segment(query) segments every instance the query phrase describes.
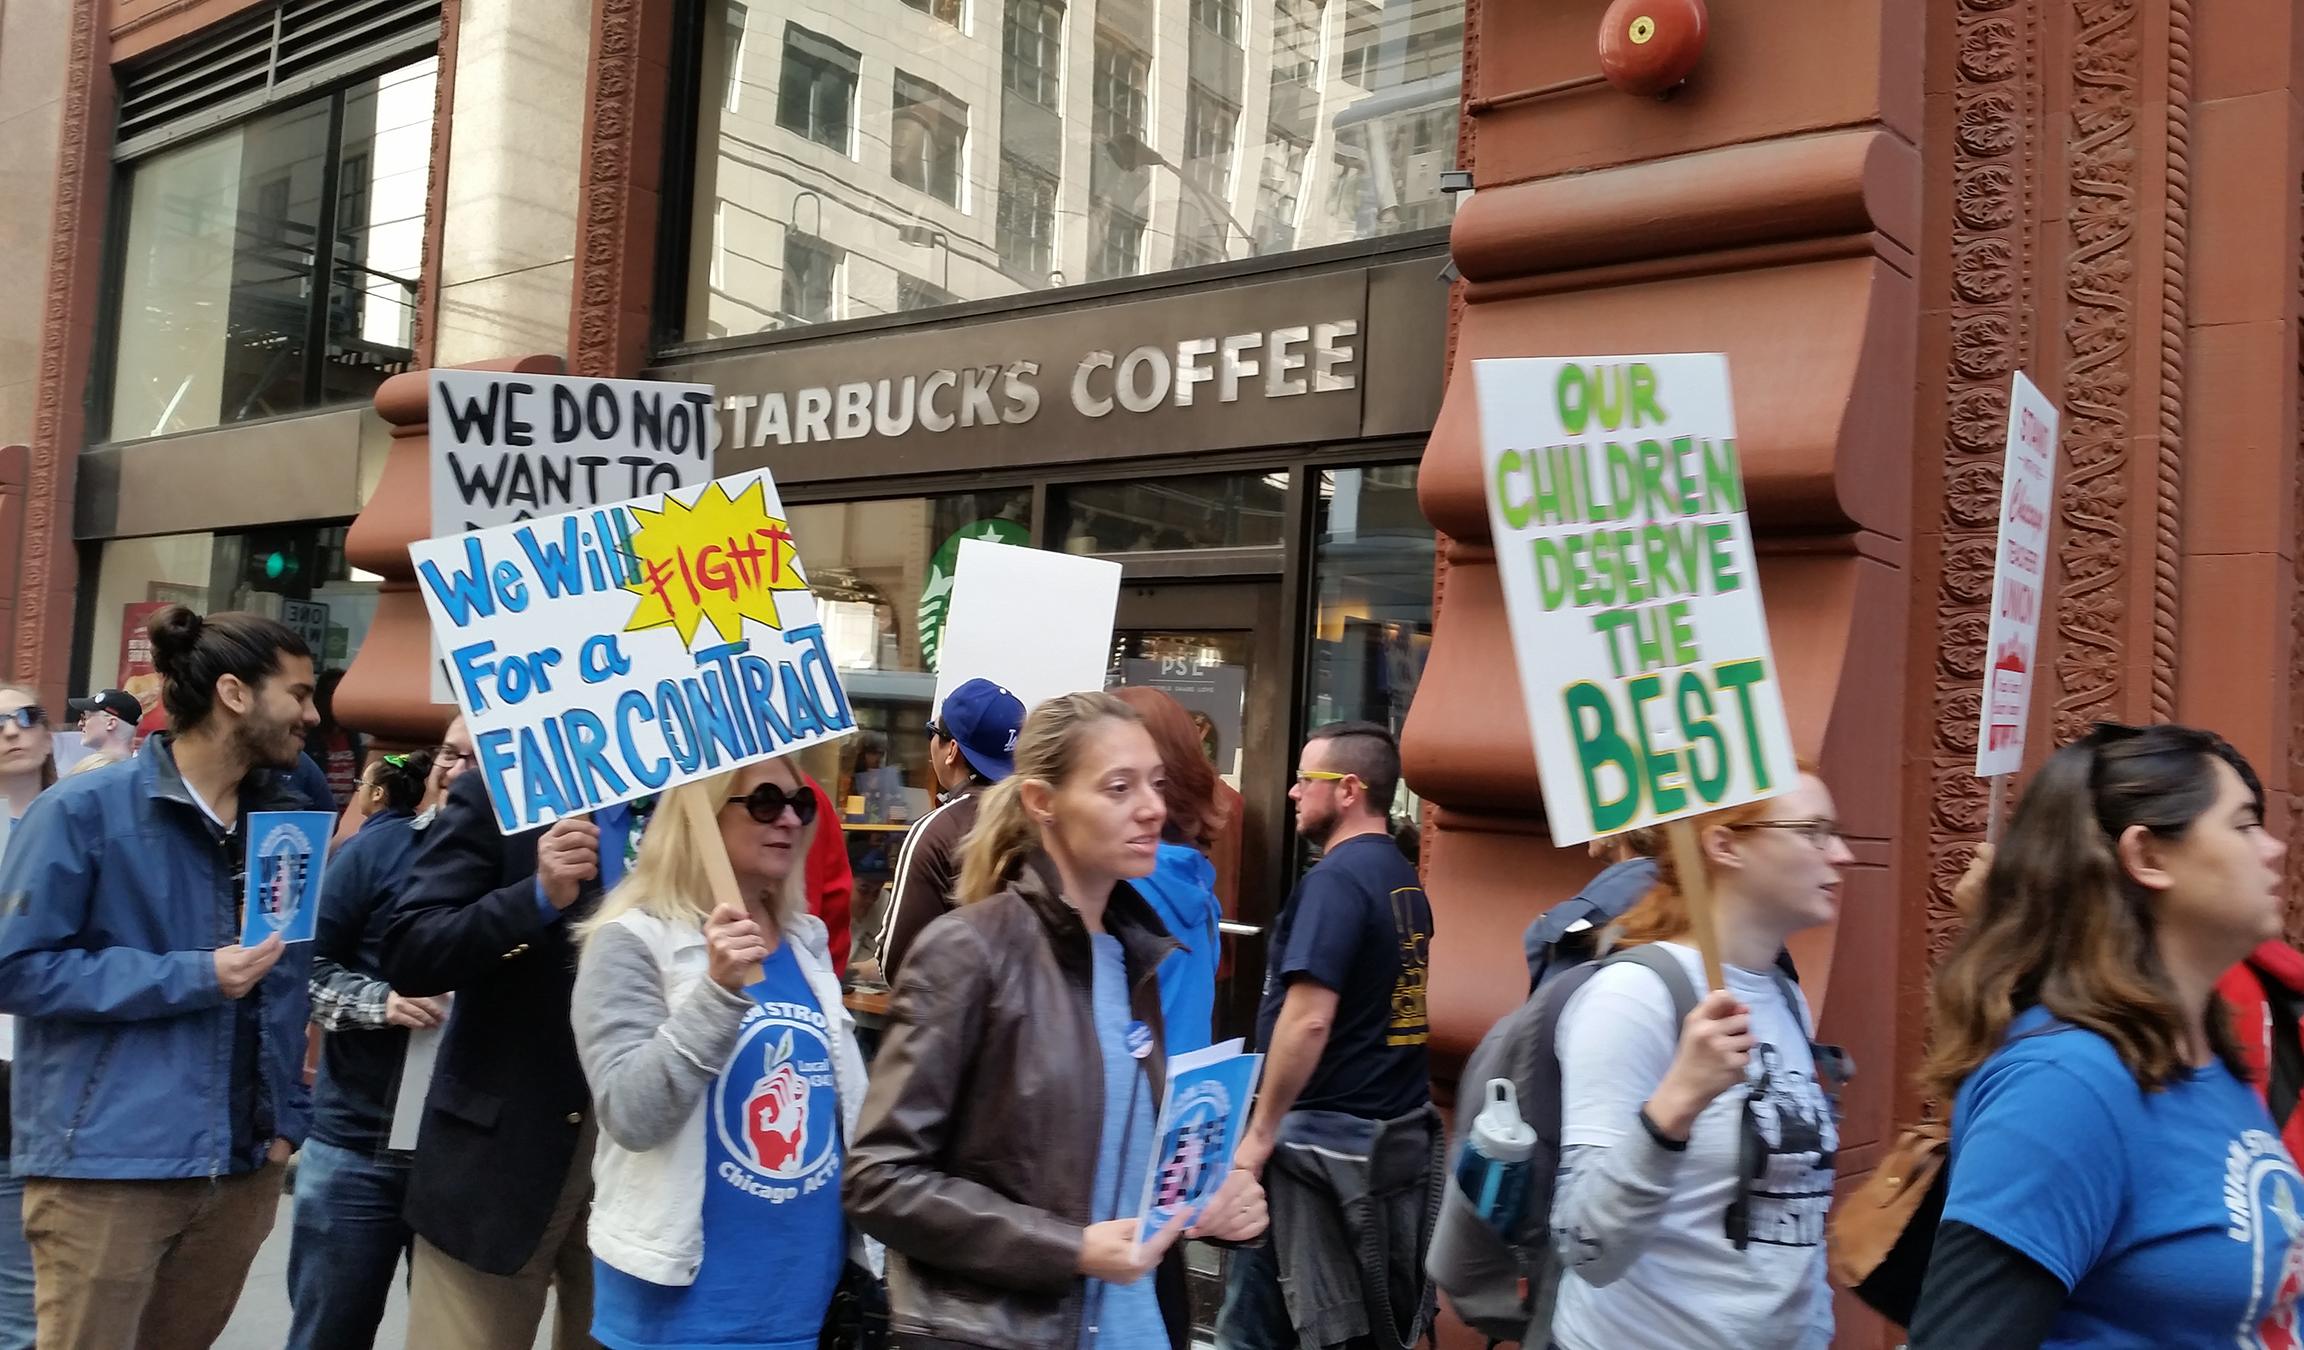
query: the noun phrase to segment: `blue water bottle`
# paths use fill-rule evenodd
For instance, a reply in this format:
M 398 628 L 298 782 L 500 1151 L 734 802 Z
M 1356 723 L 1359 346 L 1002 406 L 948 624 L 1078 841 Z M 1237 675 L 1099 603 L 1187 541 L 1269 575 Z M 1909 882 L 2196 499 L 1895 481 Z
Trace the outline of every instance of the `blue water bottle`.
M 1487 1084 L 1484 1105 L 1471 1124 L 1457 1167 L 1456 1182 L 1484 1223 L 1509 1240 L 1517 1234 L 1526 1206 L 1536 1133 L 1521 1116 L 1513 1083 L 1507 1078 L 1493 1078 Z

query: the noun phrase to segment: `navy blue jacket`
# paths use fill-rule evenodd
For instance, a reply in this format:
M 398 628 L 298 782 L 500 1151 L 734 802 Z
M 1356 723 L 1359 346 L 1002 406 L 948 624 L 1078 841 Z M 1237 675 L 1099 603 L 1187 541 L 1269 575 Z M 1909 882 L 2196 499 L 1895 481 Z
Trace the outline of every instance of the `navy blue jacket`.
M 66 778 L 37 798 L 18 825 L 0 867 L 0 1011 L 18 1016 L 12 1097 L 13 1169 L 20 1176 L 126 1179 L 185 1178 L 249 1171 L 261 1164 L 275 1134 L 300 1143 L 309 1120 L 309 1093 L 303 1082 L 309 944 L 292 944 L 248 996 L 257 1021 L 254 1082 L 236 1082 L 232 1071 L 240 1004 L 223 996 L 212 952 L 239 941 L 245 818 L 254 811 L 315 809 L 287 773 L 260 769 L 241 784 L 235 829 L 221 832 L 188 791 L 172 757 L 172 738 L 156 734 L 132 760 Z M 236 1102 L 252 1119 L 234 1120 Z

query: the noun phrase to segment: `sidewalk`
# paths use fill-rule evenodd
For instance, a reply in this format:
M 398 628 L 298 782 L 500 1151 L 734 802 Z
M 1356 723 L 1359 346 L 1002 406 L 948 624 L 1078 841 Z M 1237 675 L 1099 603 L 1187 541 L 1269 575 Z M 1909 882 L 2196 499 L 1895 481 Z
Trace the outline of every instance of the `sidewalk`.
M 290 1324 L 286 1274 L 292 1227 L 292 1197 L 283 1197 L 274 1230 L 255 1260 L 235 1314 L 213 1350 L 283 1350 Z M 376 1350 L 401 1350 L 405 1346 L 407 1305 L 405 1284 L 396 1282 L 375 1342 Z M 540 1350 L 550 1345 L 550 1305 L 535 1343 Z

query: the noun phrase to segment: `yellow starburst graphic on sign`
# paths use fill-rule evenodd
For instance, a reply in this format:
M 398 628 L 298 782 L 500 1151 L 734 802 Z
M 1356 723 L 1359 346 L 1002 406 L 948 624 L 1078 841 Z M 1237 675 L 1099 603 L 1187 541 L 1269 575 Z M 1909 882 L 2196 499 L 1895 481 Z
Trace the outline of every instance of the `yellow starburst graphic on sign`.
M 674 626 L 684 644 L 692 646 L 699 626 L 708 620 L 724 642 L 741 639 L 745 618 L 781 630 L 776 592 L 807 590 L 788 523 L 769 514 L 762 480 L 757 479 L 731 499 L 720 481 L 709 483 L 691 507 L 667 496 L 660 511 L 631 509 L 638 528 L 630 540 L 638 576 L 625 587 L 643 598 L 624 631 Z

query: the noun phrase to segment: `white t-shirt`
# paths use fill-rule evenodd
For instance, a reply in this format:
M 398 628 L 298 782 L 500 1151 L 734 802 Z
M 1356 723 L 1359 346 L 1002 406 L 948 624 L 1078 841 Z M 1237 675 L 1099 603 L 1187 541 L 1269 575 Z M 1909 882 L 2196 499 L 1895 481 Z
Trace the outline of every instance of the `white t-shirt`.
M 1554 1321 L 1555 1341 L 1571 1350 L 1682 1350 L 1692 1347 L 1825 1349 L 1833 1326 L 1824 1241 L 1839 1136 L 1830 1101 L 1815 1077 L 1805 1000 L 1789 1007 L 1773 974 L 1729 967 L 1724 971 L 1729 989 L 1751 1009 L 1757 1044 L 1748 1082 L 1717 1097 L 1696 1120 L 1668 1203 L 1646 1241 L 1619 1279 L 1596 1288 L 1571 1270 L 1562 1279 Z M 1668 1072 L 1680 1038 L 1668 992 L 1653 971 L 1621 963 L 1598 972 L 1569 1002 L 1559 1023 L 1558 1048 L 1562 1070 L 1562 1148 L 1617 1145 L 1643 1132 L 1636 1115 Z M 1769 1152 L 1765 1173 L 1749 1185 L 1750 1242 L 1739 1252 L 1726 1237 L 1725 1216 L 1735 1192 L 1744 1105 L 1765 1077 L 1754 1115 Z M 1697 989 L 1705 987 L 1699 954 L 1681 944 L 1661 944 L 1680 959 Z

